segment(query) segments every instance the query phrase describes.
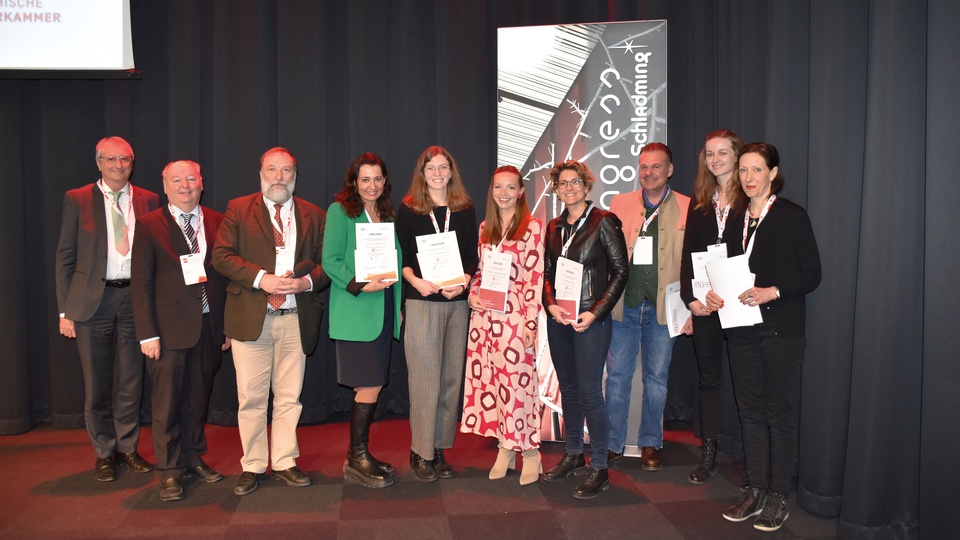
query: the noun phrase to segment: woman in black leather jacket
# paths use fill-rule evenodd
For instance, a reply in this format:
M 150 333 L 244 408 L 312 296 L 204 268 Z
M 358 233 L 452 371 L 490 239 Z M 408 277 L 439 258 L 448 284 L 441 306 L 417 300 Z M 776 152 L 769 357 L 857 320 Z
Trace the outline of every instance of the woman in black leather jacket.
M 586 198 L 594 183 L 594 176 L 584 164 L 575 160 L 555 164 L 549 173 L 553 189 L 565 205 L 565 212 L 548 224 L 545 245 L 543 302 L 548 314 L 547 334 L 553 362 L 559 382 L 565 426 L 566 450 L 559 463 L 543 475 L 546 481 L 560 481 L 587 468 L 586 478 L 573 492 L 574 497 L 584 499 L 593 498 L 609 487 L 607 468 L 607 447 L 608 427 L 602 387 L 604 364 L 611 338 L 612 326 L 608 316 L 624 291 L 628 276 L 628 257 L 620 220 L 613 214 L 595 207 Z M 579 302 L 574 313 L 558 304 L 556 284 L 558 261 L 561 257 L 582 265 L 582 284 Z M 583 427 L 585 418 L 591 439 L 591 461 L 588 469 L 583 453 Z

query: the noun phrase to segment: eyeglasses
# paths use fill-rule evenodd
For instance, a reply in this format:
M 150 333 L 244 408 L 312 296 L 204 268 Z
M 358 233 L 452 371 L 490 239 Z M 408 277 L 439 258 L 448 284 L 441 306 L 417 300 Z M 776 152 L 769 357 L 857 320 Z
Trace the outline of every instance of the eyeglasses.
M 438 166 L 428 165 L 424 167 L 424 172 L 431 174 L 437 171 L 444 173 L 450 170 L 450 166 L 446 164 L 443 164 Z
M 576 188 L 580 187 L 583 183 L 583 180 L 580 178 L 573 178 L 575 179 L 559 181 L 557 184 L 557 189 L 564 189 L 570 186 Z
M 108 163 L 118 162 L 122 165 L 126 166 L 131 164 L 133 160 L 133 157 L 124 155 L 118 156 L 112 156 L 98 156 L 98 160 Z

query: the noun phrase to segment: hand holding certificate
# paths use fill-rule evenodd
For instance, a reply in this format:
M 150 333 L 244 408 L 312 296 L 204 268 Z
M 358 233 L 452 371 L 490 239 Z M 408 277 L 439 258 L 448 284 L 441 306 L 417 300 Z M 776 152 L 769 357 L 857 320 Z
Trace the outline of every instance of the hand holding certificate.
M 579 315 L 579 305 L 580 301 L 583 275 L 583 265 L 564 257 L 558 257 L 555 281 L 555 296 L 558 306 L 566 312 L 564 319 L 571 322 L 577 322 Z
M 754 276 L 750 271 L 747 256 L 742 255 L 730 258 L 716 260 L 706 265 L 714 292 L 724 299 L 736 299 L 744 291 L 753 286 Z M 748 306 L 736 301 L 725 301 L 723 306 L 718 311 L 721 325 L 724 329 L 745 326 L 750 326 L 763 322 L 759 306 Z
M 683 333 L 684 328 L 691 315 L 689 310 L 680 297 L 680 282 L 678 281 L 667 285 L 665 293 L 667 327 L 671 338 L 676 337 Z
M 356 223 L 357 248 L 354 254 L 355 278 L 357 282 L 386 281 L 397 281 L 399 276 L 393 223 Z
M 510 279 L 513 259 L 510 254 L 489 250 L 483 252 L 483 261 L 482 276 L 478 295 L 486 308 L 498 312 L 506 312 L 507 301 L 510 285 Z
M 445 288 L 461 286 L 466 287 L 466 278 L 464 274 L 456 233 L 452 231 L 448 232 L 417 236 L 416 239 L 418 252 L 417 256 L 420 267 L 422 278 L 440 288 Z

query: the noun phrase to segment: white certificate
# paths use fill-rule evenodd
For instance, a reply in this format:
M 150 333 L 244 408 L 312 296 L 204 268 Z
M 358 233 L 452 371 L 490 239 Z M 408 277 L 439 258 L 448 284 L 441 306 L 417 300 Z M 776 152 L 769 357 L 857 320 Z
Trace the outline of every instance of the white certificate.
M 583 275 L 583 264 L 559 256 L 557 260 L 555 281 L 554 279 L 555 296 L 558 306 L 570 314 L 564 318 L 575 323 L 578 319 Z
M 382 251 L 395 249 L 395 234 L 394 223 L 389 222 L 385 223 L 356 223 L 356 249 L 362 251 L 373 250 Z
M 206 282 L 207 280 L 203 263 L 203 257 L 199 252 L 180 256 L 180 260 L 184 278 L 185 284 L 189 285 Z
M 362 283 L 374 281 L 397 281 L 399 276 L 393 223 L 356 223 L 356 240 L 357 248 L 354 254 L 355 280 Z
M 418 251 L 417 256 L 420 267 L 422 278 L 441 288 L 460 286 L 467 286 L 465 278 L 456 235 L 452 230 L 448 232 L 417 236 L 416 239 Z
M 720 244 L 718 249 L 716 246 L 708 246 L 707 251 L 691 253 L 692 266 L 695 280 L 706 281 L 709 285 L 709 279 L 706 270 L 706 264 L 727 257 L 726 248 L 726 244 Z
M 690 311 L 684 304 L 680 296 L 680 282 L 678 281 L 667 285 L 665 293 L 666 312 L 667 323 L 669 334 L 671 338 L 675 337 L 681 334 L 681 330 L 691 315 Z
M 738 300 L 739 295 L 753 286 L 755 276 L 750 272 L 747 256 L 741 255 L 735 257 L 716 260 L 707 264 L 706 269 L 709 275 L 713 290 L 724 300 L 724 306 L 718 311 L 722 329 L 754 325 L 762 322 L 762 315 L 759 306 L 751 306 L 745 305 Z
M 488 250 L 483 252 L 483 261 L 482 276 L 478 294 L 487 309 L 499 312 L 506 312 L 513 258 L 510 254 Z
M 384 250 L 377 251 L 373 250 L 362 251 L 358 249 L 354 254 L 355 278 L 356 282 L 361 283 L 376 281 L 398 281 L 398 276 L 397 253 L 396 249 Z

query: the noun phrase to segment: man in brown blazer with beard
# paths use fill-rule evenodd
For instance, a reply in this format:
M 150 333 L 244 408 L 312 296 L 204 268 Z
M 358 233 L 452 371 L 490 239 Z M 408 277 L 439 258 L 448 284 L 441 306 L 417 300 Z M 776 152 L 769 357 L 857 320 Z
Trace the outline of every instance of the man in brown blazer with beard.
M 131 247 L 138 218 L 158 207 L 159 199 L 156 194 L 133 185 L 128 181 L 133 171 L 134 155 L 131 145 L 121 137 L 105 137 L 96 145 L 96 162 L 102 176 L 97 182 L 68 191 L 64 197 L 60 236 L 56 256 L 56 286 L 59 311 L 59 332 L 67 338 L 76 339 L 83 374 L 85 395 L 84 412 L 86 427 L 96 455 L 94 474 L 97 481 L 115 481 L 115 464 L 119 461 L 135 472 L 146 473 L 154 468 L 137 453 L 143 383 L 144 360 L 135 336 L 133 311 L 130 296 Z
M 207 448 L 204 430 L 213 379 L 221 363 L 222 353 L 231 343 L 222 330 L 227 281 L 213 267 L 211 253 L 223 215 L 199 204 L 203 188 L 200 166 L 192 161 L 178 161 L 167 164 L 162 173 L 163 189 L 169 204 L 142 217 L 139 221 L 134 242 L 131 287 L 137 335 L 152 383 L 153 439 L 161 501 L 182 500 L 181 477 L 187 472 L 206 482 L 218 482 L 223 476 L 201 459 Z
M 225 322 L 225 334 L 231 338 L 238 390 L 238 425 L 244 453 L 241 462 L 243 471 L 235 486 L 236 495 L 246 495 L 256 490 L 269 463 L 274 476 L 295 487 L 309 486 L 312 480 L 295 465 L 299 455 L 296 430 L 302 408 L 300 400 L 306 358 L 317 346 L 323 304 L 316 294 L 331 282 L 320 265 L 325 215 L 322 209 L 293 195 L 297 176 L 296 159 L 287 149 L 278 147 L 263 153 L 260 171 L 261 191 L 229 202 L 213 253 L 214 267 L 228 279 Z M 270 445 L 267 439 L 267 403 L 271 389 L 274 395 Z

